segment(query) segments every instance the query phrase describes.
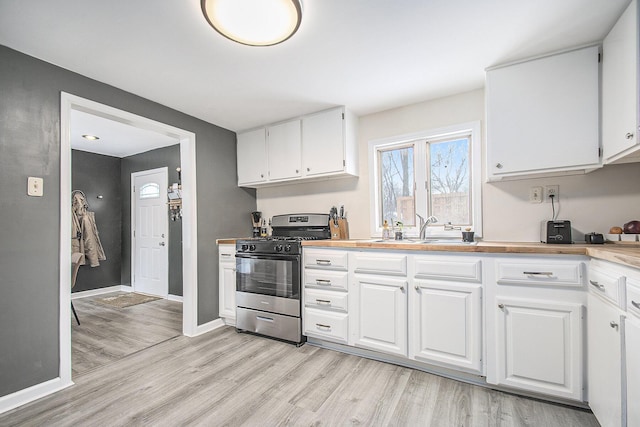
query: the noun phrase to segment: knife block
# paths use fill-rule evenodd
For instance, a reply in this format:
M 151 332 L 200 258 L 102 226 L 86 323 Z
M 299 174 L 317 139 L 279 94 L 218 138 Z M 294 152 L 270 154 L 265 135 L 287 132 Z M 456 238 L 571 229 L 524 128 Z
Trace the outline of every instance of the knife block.
M 331 240 L 345 240 L 349 239 L 349 235 L 348 224 L 347 220 L 343 218 L 337 220 L 337 224 L 332 220 L 330 220 L 329 226 L 330 224 Z

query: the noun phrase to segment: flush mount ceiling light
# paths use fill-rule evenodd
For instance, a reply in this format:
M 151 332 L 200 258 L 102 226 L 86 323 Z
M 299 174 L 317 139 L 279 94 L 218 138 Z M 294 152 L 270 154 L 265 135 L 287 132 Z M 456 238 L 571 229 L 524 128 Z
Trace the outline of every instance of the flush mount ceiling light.
M 252 46 L 269 46 L 281 43 L 291 37 L 299 28 L 302 16 L 301 0 L 201 0 L 202 11 L 209 24 L 224 37 L 239 43 Z
M 92 141 L 98 140 L 100 139 L 99 137 L 94 135 L 85 134 L 81 136 L 84 137 L 82 138 Z

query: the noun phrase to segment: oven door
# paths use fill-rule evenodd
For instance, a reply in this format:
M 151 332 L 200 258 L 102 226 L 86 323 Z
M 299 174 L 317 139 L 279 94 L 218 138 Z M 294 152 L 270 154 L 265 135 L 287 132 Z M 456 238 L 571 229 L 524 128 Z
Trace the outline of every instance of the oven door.
M 300 299 L 300 255 L 253 254 L 236 254 L 236 291 L 292 299 Z

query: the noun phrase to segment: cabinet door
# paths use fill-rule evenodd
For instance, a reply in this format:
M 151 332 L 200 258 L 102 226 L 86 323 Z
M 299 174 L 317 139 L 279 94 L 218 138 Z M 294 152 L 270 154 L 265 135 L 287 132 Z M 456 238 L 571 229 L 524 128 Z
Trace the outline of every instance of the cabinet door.
M 640 360 L 640 319 L 627 319 L 625 325 L 626 373 L 627 391 L 626 389 L 627 426 L 640 426 L 640 363 L 637 362 Z
M 409 295 L 410 306 L 409 321 L 409 332 L 410 340 L 409 357 L 416 360 L 430 362 L 463 368 L 480 374 L 482 370 L 481 356 L 482 347 L 481 285 L 463 284 L 429 281 L 415 281 L 414 286 Z
M 269 176 L 269 180 L 278 180 L 298 177 L 301 176 L 301 138 L 300 119 L 268 127 L 267 129 Z
M 345 160 L 344 153 L 344 117 L 342 108 L 338 108 L 316 114 L 304 117 L 302 121 L 302 138 L 303 172 L 308 176 L 339 172 L 344 170 L 344 164 Z
M 241 186 L 245 184 L 249 184 L 263 182 L 267 180 L 266 134 L 264 128 L 238 134 L 237 139 L 237 163 L 238 185 Z
M 589 47 L 489 70 L 486 75 L 487 107 L 487 150 L 488 172 L 490 177 L 513 176 L 575 169 L 599 165 L 599 68 L 597 47 Z
M 554 302 L 496 298 L 497 334 L 496 340 L 497 350 L 497 368 L 498 384 L 504 385 L 574 400 L 582 401 L 583 350 L 582 333 L 582 306 L 578 304 L 564 304 Z
M 228 319 L 235 319 L 236 315 L 236 304 L 235 300 L 236 286 L 236 273 L 235 262 L 221 262 L 219 265 L 219 316 Z
M 390 279 L 371 276 L 355 276 L 356 306 L 351 314 L 356 321 L 353 330 L 354 340 L 353 345 L 360 347 L 381 351 L 386 353 L 407 356 L 407 281 L 403 279 Z
M 638 113 L 637 107 L 638 97 L 637 72 L 638 46 L 637 26 L 638 21 L 637 10 L 637 2 L 633 0 L 603 42 L 602 87 L 603 149 L 605 162 L 615 160 L 615 156 L 638 145 L 637 127 Z
M 620 312 L 616 307 L 589 293 L 588 298 L 588 362 L 589 394 L 588 399 L 589 405 L 602 427 L 622 426 L 621 338 L 620 333 Z

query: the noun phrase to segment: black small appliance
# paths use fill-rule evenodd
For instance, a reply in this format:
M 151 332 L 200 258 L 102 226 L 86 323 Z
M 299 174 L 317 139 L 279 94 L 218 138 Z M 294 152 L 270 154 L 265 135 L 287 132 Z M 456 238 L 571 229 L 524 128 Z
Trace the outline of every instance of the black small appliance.
M 541 226 L 541 242 L 553 244 L 568 244 L 572 243 L 571 230 L 571 222 L 567 220 L 554 220 L 550 221 L 542 221 Z

